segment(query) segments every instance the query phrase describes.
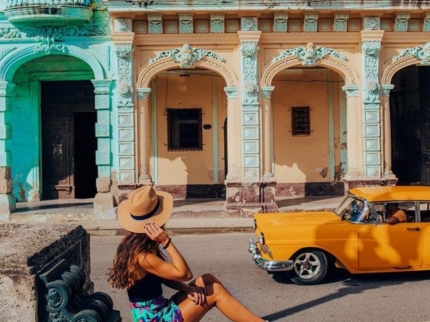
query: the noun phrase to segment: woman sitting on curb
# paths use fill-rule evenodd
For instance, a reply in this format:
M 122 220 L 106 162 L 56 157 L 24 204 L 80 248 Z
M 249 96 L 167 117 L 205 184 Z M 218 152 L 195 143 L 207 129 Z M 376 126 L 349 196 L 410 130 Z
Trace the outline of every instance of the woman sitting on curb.
M 198 277 L 189 283 L 184 283 L 194 277 L 187 263 L 163 228 L 173 211 L 173 197 L 166 192 L 156 191 L 151 186 L 145 186 L 135 190 L 130 194 L 130 198 L 121 202 L 118 208 L 118 220 L 120 224 L 128 233 L 119 244 L 113 263 L 113 267 L 109 272 L 109 283 L 116 288 L 126 288 L 130 303 L 133 321 L 139 322 L 162 321 L 177 322 L 200 321 L 205 314 L 215 306 L 230 320 L 247 322 L 264 321 L 249 310 L 229 293 L 229 292 L 217 278 L 210 274 L 205 274 Z M 179 291 L 169 299 L 164 298 L 162 292 L 162 284 Z M 165 250 L 170 258 L 169 262 L 160 250 L 160 246 Z

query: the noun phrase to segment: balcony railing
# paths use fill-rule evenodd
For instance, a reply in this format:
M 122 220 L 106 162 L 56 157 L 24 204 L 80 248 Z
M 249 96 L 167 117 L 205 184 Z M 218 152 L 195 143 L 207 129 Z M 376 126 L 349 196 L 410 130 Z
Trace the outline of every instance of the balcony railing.
M 31 25 L 40 25 L 51 26 L 71 24 L 78 24 L 88 22 L 92 16 L 93 8 L 93 0 L 8 0 L 4 13 L 12 24 L 28 26 Z

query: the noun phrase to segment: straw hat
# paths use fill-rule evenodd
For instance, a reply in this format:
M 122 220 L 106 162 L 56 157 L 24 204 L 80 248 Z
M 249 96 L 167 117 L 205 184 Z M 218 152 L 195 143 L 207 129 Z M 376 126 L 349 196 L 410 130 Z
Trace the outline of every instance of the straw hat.
M 129 198 L 120 203 L 117 210 L 119 224 L 126 230 L 135 233 L 145 233 L 145 224 L 149 222 L 154 223 L 160 226 L 164 225 L 171 215 L 173 208 L 173 199 L 172 195 L 166 192 L 156 191 L 150 186 L 143 186 L 131 192 Z

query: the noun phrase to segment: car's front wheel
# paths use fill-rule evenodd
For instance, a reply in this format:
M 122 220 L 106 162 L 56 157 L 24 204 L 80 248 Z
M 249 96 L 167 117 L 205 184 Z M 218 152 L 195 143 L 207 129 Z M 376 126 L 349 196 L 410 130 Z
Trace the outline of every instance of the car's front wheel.
M 328 267 L 328 263 L 326 255 L 323 252 L 314 250 L 307 250 L 298 253 L 294 258 L 293 270 L 288 271 L 288 275 L 293 282 L 300 285 L 309 285 L 316 284 L 323 280 L 327 273 Z

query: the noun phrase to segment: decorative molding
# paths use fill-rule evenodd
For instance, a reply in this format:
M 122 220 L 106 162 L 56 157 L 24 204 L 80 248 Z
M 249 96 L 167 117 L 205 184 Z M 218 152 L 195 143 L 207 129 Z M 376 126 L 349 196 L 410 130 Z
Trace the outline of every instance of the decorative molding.
M 334 23 L 334 31 L 337 32 L 345 32 L 347 31 L 349 15 L 348 13 L 337 13 L 335 14 Z
M 317 32 L 318 28 L 318 17 L 319 17 L 318 13 L 305 13 L 304 18 L 304 32 Z
M 0 49 L 0 61 L 4 57 L 9 53 L 17 49 L 17 47 L 4 47 Z
M 162 34 L 163 32 L 162 19 L 162 15 L 160 14 L 148 14 L 148 20 L 149 30 L 149 34 Z
M 344 85 L 341 89 L 345 91 L 347 97 L 358 97 L 360 93 L 359 88 L 360 90 L 360 86 L 358 85 Z
M 241 18 L 241 30 L 244 31 L 257 31 L 258 29 L 258 18 L 254 17 L 243 17 L 245 18 Z
M 211 25 L 210 29 L 211 33 L 224 33 L 225 31 L 225 14 L 223 13 L 211 13 L 210 17 L 211 21 Z
M 394 31 L 399 32 L 407 32 L 408 30 L 408 22 L 410 18 L 410 14 L 408 13 L 399 13 L 396 15 L 395 22 L 395 26 Z
M 127 33 L 132 31 L 132 20 L 130 19 L 115 19 L 114 22 L 114 31 L 117 33 Z
M 399 55 L 392 57 L 393 61 L 396 61 L 403 57 L 412 56 L 418 59 L 419 60 L 421 65 L 429 65 L 430 63 L 430 42 L 428 42 L 423 45 L 418 46 L 405 49 Z
M 227 98 L 230 99 L 238 99 L 238 94 L 239 92 L 237 87 L 233 87 L 229 86 L 228 87 L 224 87 L 224 90 L 227 95 Z
M 149 99 L 150 94 L 151 92 L 151 88 L 137 88 L 137 96 L 138 100 L 145 100 Z
M 394 87 L 394 85 L 392 84 L 386 84 L 382 85 L 382 94 L 384 97 L 388 97 L 390 96 L 390 92 Z
M 302 66 L 315 66 L 318 60 L 322 60 L 325 56 L 330 55 L 345 61 L 347 61 L 346 57 L 341 55 L 334 49 L 320 46 L 316 46 L 310 42 L 305 47 L 301 46 L 294 48 L 285 50 L 277 56 L 272 59 L 272 63 L 283 59 L 289 56 L 293 56 L 302 61 Z
M 215 53 L 211 51 L 202 49 L 194 48 L 188 44 L 184 44 L 182 47 L 171 50 L 163 51 L 158 54 L 153 58 L 149 60 L 149 63 L 153 63 L 157 61 L 165 58 L 169 58 L 178 63 L 181 68 L 194 68 L 195 63 L 207 57 L 215 59 L 221 62 L 225 62 L 225 59 L 219 56 Z
M 287 32 L 288 30 L 288 13 L 274 13 L 274 26 L 273 28 L 274 32 Z
M 365 17 L 363 18 L 364 24 L 364 30 L 380 30 L 380 18 L 378 17 Z
M 193 14 L 191 13 L 180 13 L 179 16 L 179 33 L 182 34 L 192 34 L 193 32 Z
M 261 90 L 262 94 L 262 97 L 265 98 L 270 99 L 272 94 L 275 87 L 273 86 L 262 86 Z

